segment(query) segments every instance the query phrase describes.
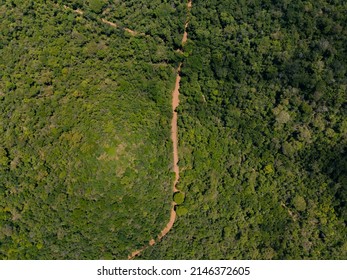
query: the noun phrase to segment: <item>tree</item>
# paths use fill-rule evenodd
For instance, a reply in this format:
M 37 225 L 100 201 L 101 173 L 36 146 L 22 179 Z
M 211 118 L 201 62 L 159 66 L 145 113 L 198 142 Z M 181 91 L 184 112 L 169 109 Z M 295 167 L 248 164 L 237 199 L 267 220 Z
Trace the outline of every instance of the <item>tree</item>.
M 185 196 L 183 192 L 176 192 L 174 195 L 174 201 L 178 204 L 182 204 L 184 202 Z
M 89 0 L 89 6 L 92 11 L 98 14 L 102 12 L 103 8 L 106 6 L 107 2 L 106 0 Z

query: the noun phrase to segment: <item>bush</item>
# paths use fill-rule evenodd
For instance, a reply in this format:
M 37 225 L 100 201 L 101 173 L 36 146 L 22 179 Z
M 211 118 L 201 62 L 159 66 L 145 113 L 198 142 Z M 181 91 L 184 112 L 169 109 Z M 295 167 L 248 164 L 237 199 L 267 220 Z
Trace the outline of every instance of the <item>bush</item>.
M 178 204 L 182 204 L 184 201 L 185 197 L 184 193 L 180 192 L 176 192 L 174 195 L 174 201 Z
M 188 213 L 188 209 L 186 207 L 182 206 L 177 206 L 176 211 L 177 215 L 179 216 L 183 216 L 187 214 Z
M 106 1 L 102 0 L 90 0 L 89 2 L 89 6 L 92 11 L 98 14 L 101 13 L 106 4 Z

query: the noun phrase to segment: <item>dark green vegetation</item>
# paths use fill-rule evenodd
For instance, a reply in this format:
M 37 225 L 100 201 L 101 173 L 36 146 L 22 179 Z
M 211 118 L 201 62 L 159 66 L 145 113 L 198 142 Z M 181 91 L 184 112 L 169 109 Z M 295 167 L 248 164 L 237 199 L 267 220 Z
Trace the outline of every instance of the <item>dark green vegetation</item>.
M 126 258 L 131 251 L 140 248 L 160 232 L 167 222 L 169 216 L 172 197 L 171 160 L 172 146 L 170 140 L 171 106 L 170 100 L 175 78 L 176 57 L 172 47 L 159 36 L 132 36 L 122 30 L 102 23 L 98 14 L 99 9 L 108 7 L 95 1 L 89 1 L 83 16 L 63 7 L 63 3 L 72 7 L 67 1 L 9 1 L 0 1 L 0 259 L 77 259 Z M 180 30 L 178 21 L 175 30 Z M 173 25 L 176 18 L 170 18 Z
M 175 81 L 174 71 L 179 59 L 173 50 L 180 45 L 186 13 L 185 1 L 114 1 L 100 0 L 52 1 L 4 0 L 0 6 L 0 258 L 35 259 L 74 259 L 125 258 L 132 250 L 140 248 L 159 233 L 168 221 L 172 196 L 172 146 L 170 141 L 171 93 Z M 142 252 L 142 258 L 157 259 L 346 259 L 347 179 L 347 104 L 346 88 L 347 49 L 347 7 L 342 0 L 322 1 L 194 0 L 182 72 L 179 114 L 180 180 L 178 187 L 185 195 L 175 194 L 178 218 L 172 230 L 159 242 Z M 115 28 L 101 22 L 101 17 L 114 22 L 121 28 Z M 83 17 L 62 5 L 84 11 Z M 121 27 L 140 32 L 133 37 Z
M 347 97 L 346 93 L 347 45 L 347 11 L 345 1 L 278 1 L 194 0 L 191 20 L 188 30 L 189 41 L 184 51 L 189 55 L 182 68 L 181 98 L 179 113 L 180 153 L 180 183 L 177 187 L 186 193 L 184 205 L 189 211 L 187 215 L 179 218 L 170 234 L 158 244 L 146 251 L 143 257 L 165 259 L 233 259 L 237 258 L 258 259 L 346 259 L 347 245 L 346 231 L 347 209 Z

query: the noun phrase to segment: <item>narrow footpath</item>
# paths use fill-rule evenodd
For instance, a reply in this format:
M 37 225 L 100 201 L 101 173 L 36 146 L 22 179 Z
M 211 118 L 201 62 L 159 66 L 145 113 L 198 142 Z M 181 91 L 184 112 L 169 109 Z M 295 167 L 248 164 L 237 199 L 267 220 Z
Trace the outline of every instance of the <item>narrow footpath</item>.
M 127 32 L 134 36 L 137 35 L 146 35 L 143 33 L 139 33 L 135 31 L 125 27 L 121 27 L 119 26 L 115 23 L 107 20 L 103 18 L 99 18 L 100 21 L 104 23 L 115 28 L 119 28 L 122 29 Z M 80 9 L 74 9 L 69 7 L 65 5 L 63 5 L 64 9 L 69 10 L 77 14 L 82 16 L 84 15 L 84 11 Z
M 173 189 L 172 187 L 173 194 L 179 191 L 176 187 L 180 177 L 179 172 L 178 159 L 179 161 L 178 152 L 178 127 L 177 123 L 178 117 L 176 110 L 179 104 L 179 92 L 180 82 L 181 78 L 180 73 L 182 63 L 180 63 L 177 69 L 177 71 L 175 87 L 172 93 L 172 113 L 173 113 L 171 125 L 171 137 L 173 145 L 173 170 L 175 174 L 175 179 L 173 183 Z M 157 240 L 151 239 L 148 244 L 140 249 L 133 252 L 128 256 L 128 260 L 133 259 L 137 256 L 143 251 L 150 246 L 152 246 L 157 242 L 158 242 L 170 231 L 174 224 L 176 217 L 176 213 L 175 208 L 176 204 L 173 200 L 172 203 L 170 215 L 170 219 L 168 223 L 160 233 L 157 238 Z M 187 29 L 189 22 L 189 18 L 185 24 L 184 34 L 182 40 L 182 48 L 186 42 L 188 37 Z M 188 0 L 187 6 L 189 12 L 192 6 L 192 0 Z

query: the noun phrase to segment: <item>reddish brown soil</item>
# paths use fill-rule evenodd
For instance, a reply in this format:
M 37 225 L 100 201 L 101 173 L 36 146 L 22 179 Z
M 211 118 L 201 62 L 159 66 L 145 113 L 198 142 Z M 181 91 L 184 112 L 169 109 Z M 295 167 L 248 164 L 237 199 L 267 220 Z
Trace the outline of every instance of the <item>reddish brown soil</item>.
M 173 115 L 171 125 L 171 137 L 173 145 L 173 170 L 175 174 L 175 179 L 173 183 L 173 187 L 172 189 L 173 193 L 179 191 L 176 186 L 179 180 L 179 172 L 178 159 L 179 161 L 178 154 L 178 127 L 177 123 L 178 115 L 176 109 L 179 104 L 179 90 L 181 77 L 180 75 L 181 63 L 177 70 L 176 80 L 174 89 L 172 93 L 172 111 Z M 157 238 L 157 242 L 161 240 L 172 228 L 174 224 L 176 218 L 176 214 L 175 207 L 176 204 L 173 200 L 170 214 L 170 218 L 168 223 L 160 233 Z M 153 238 L 147 246 L 133 252 L 128 256 L 128 259 L 132 259 L 139 255 L 139 254 L 149 246 L 153 246 L 156 242 Z M 187 42 L 188 35 L 186 30 L 188 26 L 188 20 L 185 25 L 185 29 L 184 34 L 182 40 L 182 46 Z M 189 0 L 187 5 L 189 10 L 192 6 L 192 0 Z

